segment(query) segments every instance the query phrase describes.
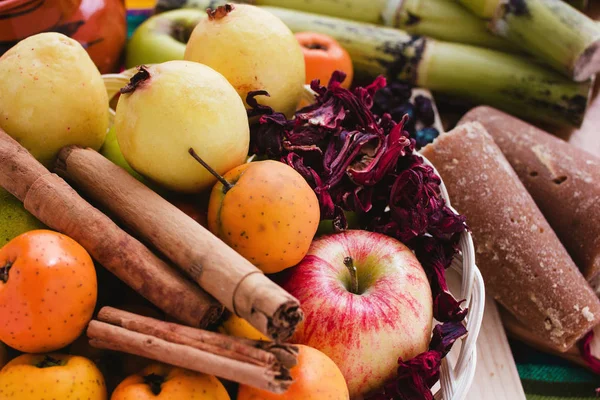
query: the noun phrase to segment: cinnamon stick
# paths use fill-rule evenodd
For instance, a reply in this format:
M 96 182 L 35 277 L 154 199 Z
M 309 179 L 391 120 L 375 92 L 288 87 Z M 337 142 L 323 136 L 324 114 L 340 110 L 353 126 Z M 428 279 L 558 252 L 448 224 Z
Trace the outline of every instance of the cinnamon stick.
M 204 289 L 237 315 L 245 319 L 260 331 L 277 341 L 284 341 L 290 337 L 303 317 L 298 301 L 266 277 L 260 270 L 191 218 L 131 176 L 126 171 L 112 163 L 93 150 L 71 147 L 61 150 L 55 171 L 75 184 L 90 197 L 107 208 L 144 239 L 149 242 L 184 271 Z
M 288 344 L 273 344 L 282 352 L 272 352 L 272 346 L 267 346 L 271 342 L 263 342 L 223 335 L 218 333 L 167 322 L 121 310 L 110 307 L 103 307 L 98 314 L 98 320 L 122 327 L 129 330 L 154 336 L 172 342 L 191 346 L 201 350 L 212 352 L 219 352 L 223 355 L 239 361 L 250 362 L 264 366 L 278 362 L 289 368 L 295 365 L 297 353 L 296 347 Z
M 103 308 L 97 318 L 108 322 L 96 321 L 90 322 L 87 332 L 91 346 L 129 353 L 219 377 L 277 393 L 283 393 L 292 382 L 289 369 L 292 365 L 284 365 L 275 354 L 259 349 L 246 341 L 216 333 L 165 322 L 110 308 Z M 285 347 L 296 364 L 297 348 L 290 345 L 279 345 Z
M 221 308 L 213 299 L 194 284 L 183 277 L 161 260 L 140 242 L 125 232 L 106 216 L 83 199 L 62 179 L 56 175 L 52 174 L 17 142 L 0 129 L 0 185 L 24 203 L 25 208 L 46 225 L 69 236 L 78 242 L 102 265 L 151 302 L 168 314 L 182 322 L 195 326 L 204 326 L 213 321 L 220 315 Z

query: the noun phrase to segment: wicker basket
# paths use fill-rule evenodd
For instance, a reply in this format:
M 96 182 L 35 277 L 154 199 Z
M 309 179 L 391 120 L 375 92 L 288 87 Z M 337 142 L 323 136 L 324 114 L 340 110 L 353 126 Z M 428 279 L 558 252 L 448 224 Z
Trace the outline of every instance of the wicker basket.
M 447 273 L 458 273 L 461 277 L 460 291 L 453 293 L 457 299 L 466 299 L 465 305 L 469 310 L 465 320 L 468 332 L 467 336 L 456 343 L 451 353 L 442 362 L 440 381 L 434 388 L 435 392 L 435 398 L 439 400 L 463 400 L 467 394 L 474 377 L 477 357 L 476 348 L 476 341 L 479 334 L 483 316 L 485 299 L 484 286 L 481 275 L 475 264 L 475 255 L 473 242 L 470 232 L 464 232 L 460 239 L 460 252 L 454 259 Z M 109 99 L 113 98 L 121 88 L 125 86 L 136 71 L 136 69 L 131 69 L 118 74 L 111 74 L 103 75 Z M 307 86 L 304 100 L 307 104 L 313 99 L 314 93 Z M 443 181 L 440 187 L 443 197 L 450 207 L 450 200 Z M 427 91 L 416 89 L 414 93 L 431 96 Z M 110 108 L 110 121 L 111 127 L 114 119 L 114 110 Z M 436 123 L 440 131 L 441 126 L 436 110 Z M 431 166 L 437 172 L 431 163 L 423 157 L 426 164 Z
M 485 294 L 483 279 L 475 263 L 475 254 L 473 241 L 470 232 L 465 231 L 460 238 L 460 253 L 455 256 L 448 273 L 458 273 L 461 277 L 460 291 L 453 293 L 456 298 L 466 300 L 465 304 L 468 309 L 466 324 L 468 332 L 467 336 L 456 343 L 450 357 L 446 357 L 442 362 L 440 380 L 439 384 L 440 388 L 435 395 L 435 399 L 452 400 L 463 400 L 466 396 L 474 378 L 477 361 L 477 354 L 476 343 L 480 330 L 484 312 Z M 451 204 L 446 187 L 442 180 L 441 188 L 442 196 L 451 208 Z M 439 176 L 436 169 L 427 159 L 423 157 L 426 164 L 431 166 Z M 450 358 L 454 358 L 455 362 L 451 362 Z

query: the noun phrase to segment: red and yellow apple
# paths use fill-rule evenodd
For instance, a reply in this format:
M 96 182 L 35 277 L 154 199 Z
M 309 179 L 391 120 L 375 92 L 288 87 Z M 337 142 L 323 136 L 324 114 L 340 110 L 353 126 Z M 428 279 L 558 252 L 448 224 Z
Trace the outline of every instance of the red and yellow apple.
M 292 339 L 293 342 L 314 347 L 327 355 L 338 365 L 348 384 L 351 398 L 356 398 L 377 388 L 393 377 L 397 369 L 398 357 L 407 360 L 427 350 L 430 339 L 433 317 L 432 295 L 427 276 L 412 251 L 399 241 L 381 234 L 358 230 L 349 231 L 322 237 L 314 241 L 303 261 L 284 275 L 279 283 L 300 301 L 305 317 Z

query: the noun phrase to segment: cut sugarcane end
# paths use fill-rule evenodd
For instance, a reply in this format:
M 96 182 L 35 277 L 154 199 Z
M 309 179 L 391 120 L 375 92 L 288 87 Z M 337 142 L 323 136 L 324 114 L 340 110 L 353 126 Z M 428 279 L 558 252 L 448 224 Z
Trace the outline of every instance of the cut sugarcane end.
M 573 79 L 578 82 L 582 82 L 588 80 L 598 72 L 600 71 L 600 39 L 598 39 L 585 49 L 585 50 L 578 58 L 575 63 L 573 71 Z

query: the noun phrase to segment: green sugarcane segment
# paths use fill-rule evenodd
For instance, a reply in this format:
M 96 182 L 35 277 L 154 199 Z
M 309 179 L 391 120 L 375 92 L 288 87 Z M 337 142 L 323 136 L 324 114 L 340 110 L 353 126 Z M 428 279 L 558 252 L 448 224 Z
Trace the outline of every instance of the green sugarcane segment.
M 578 81 L 585 81 L 600 70 L 600 27 L 597 23 L 562 0 L 513 0 L 500 6 L 499 12 L 495 16 L 490 23 L 490 28 L 496 34 L 507 39 L 572 79 Z
M 458 0 L 459 2 L 477 16 L 483 19 L 488 20 L 494 16 L 495 12 L 499 5 L 501 0 Z
M 402 29 L 412 34 L 423 35 L 445 41 L 470 44 L 482 47 L 496 49 L 509 52 L 521 52 L 520 48 L 493 34 L 487 29 L 487 22 L 474 15 L 467 9 L 460 4 L 452 0 L 403 0 L 400 9 L 384 14 L 383 19 L 384 25 Z
M 494 105 L 512 114 L 526 119 L 560 125 L 581 126 L 592 90 L 592 80 L 579 83 L 570 81 L 554 71 L 534 63 L 525 58 L 485 49 L 475 49 L 469 46 L 447 42 L 429 41 L 424 52 L 416 84 L 436 92 L 467 99 L 474 104 Z
M 277 8 L 265 7 L 279 17 L 293 31 L 312 31 L 327 34 L 335 38 L 351 55 L 357 74 L 373 76 L 384 74 L 393 79 L 407 80 L 421 87 L 475 104 L 487 104 L 530 120 L 562 125 L 581 126 L 588 103 L 591 90 L 591 81 L 579 83 L 573 82 L 552 70 L 532 62 L 528 58 L 473 46 L 437 41 L 418 36 L 411 36 L 401 30 Z
M 463 43 L 510 52 L 522 52 L 520 48 L 493 34 L 487 29 L 486 22 L 474 15 L 454 0 L 238 0 L 233 2 L 248 3 L 260 6 L 272 6 L 330 16 L 357 21 L 389 26 L 402 29 L 412 34 L 423 35 L 446 41 Z M 226 0 L 183 0 L 183 6 L 181 1 L 171 0 L 158 0 L 157 9 L 162 10 L 170 9 L 177 5 L 188 8 L 197 8 L 214 7 L 225 4 Z
M 381 24 L 381 20 L 387 6 L 389 0 L 251 0 L 250 3 L 261 6 L 270 6 L 286 8 L 306 12 L 324 15 L 334 16 L 340 18 L 375 24 Z M 242 0 L 242 2 L 249 2 L 246 0 Z
M 228 2 L 239 3 L 245 3 L 260 6 L 271 6 L 287 8 L 301 11 L 333 16 L 346 19 L 377 24 L 381 24 L 381 17 L 388 3 L 388 0 L 234 0 Z M 158 0 L 156 6 L 157 10 L 164 11 L 175 8 L 212 8 L 228 3 L 224 0 Z

